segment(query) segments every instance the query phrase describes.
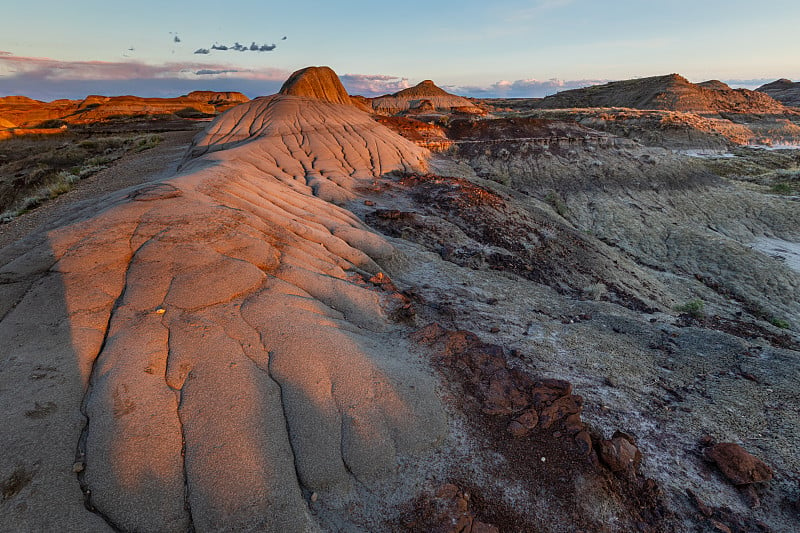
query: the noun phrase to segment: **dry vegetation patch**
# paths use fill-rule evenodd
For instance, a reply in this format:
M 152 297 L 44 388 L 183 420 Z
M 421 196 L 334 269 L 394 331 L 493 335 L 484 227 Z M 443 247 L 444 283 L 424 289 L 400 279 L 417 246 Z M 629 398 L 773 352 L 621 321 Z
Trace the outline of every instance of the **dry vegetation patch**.
M 68 133 L 52 136 L 29 136 L 10 139 L 0 142 L 0 223 L 8 221 L 73 188 L 75 183 L 98 172 L 128 153 L 144 151 L 156 146 L 164 139 L 158 134 L 100 134 L 87 136 Z

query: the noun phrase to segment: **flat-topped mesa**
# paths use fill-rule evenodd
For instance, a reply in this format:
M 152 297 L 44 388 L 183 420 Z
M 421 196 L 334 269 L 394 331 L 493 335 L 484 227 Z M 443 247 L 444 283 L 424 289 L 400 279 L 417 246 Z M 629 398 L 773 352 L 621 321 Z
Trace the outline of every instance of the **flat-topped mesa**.
M 312 66 L 294 72 L 283 85 L 279 93 L 285 95 L 298 96 L 317 99 L 332 103 L 352 105 L 350 97 L 336 74 L 329 66 Z
M 190 100 L 202 101 L 210 104 L 227 103 L 241 103 L 249 101 L 249 98 L 241 92 L 229 91 L 224 92 L 196 90 L 182 97 L 183 98 Z
M 455 112 L 477 114 L 484 114 L 484 112 L 467 99 L 447 92 L 434 84 L 432 80 L 425 80 L 415 86 L 397 92 L 393 94 L 372 99 L 373 112 L 384 115 L 394 115 L 404 113 Z
M 58 121 L 69 124 L 89 124 L 111 120 L 122 116 L 141 117 L 164 115 L 173 115 L 185 118 L 194 118 L 216 115 L 240 103 L 249 101 L 245 95 L 235 92 L 194 91 L 188 95 L 171 98 L 146 98 L 128 95 L 115 96 L 90 95 L 82 100 L 74 100 L 62 99 L 49 102 L 44 102 L 21 96 L 0 97 L 0 117 L 22 128 L 41 128 L 44 123 L 51 121 Z M 16 133 L 21 134 L 23 129 Z
M 696 84 L 677 74 L 619 81 L 584 88 L 563 91 L 545 98 L 535 105 L 540 108 L 552 109 L 616 107 L 677 111 L 711 115 L 722 113 L 784 114 L 788 111 L 782 104 L 765 94 L 744 89 L 732 89 L 721 82 L 713 81 Z

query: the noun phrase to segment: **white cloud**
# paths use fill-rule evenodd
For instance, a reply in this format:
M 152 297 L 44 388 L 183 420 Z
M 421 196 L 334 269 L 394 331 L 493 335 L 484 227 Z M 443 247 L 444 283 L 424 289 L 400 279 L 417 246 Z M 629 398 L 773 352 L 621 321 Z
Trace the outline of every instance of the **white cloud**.
M 0 78 L 17 78 L 38 79 L 44 81 L 77 80 L 117 80 L 140 79 L 192 79 L 200 75 L 206 78 L 211 74 L 221 76 L 235 72 L 240 79 L 282 81 L 288 77 L 288 72 L 282 69 L 267 68 L 242 70 L 233 68 L 229 65 L 190 62 L 153 65 L 135 61 L 112 62 L 98 61 L 65 61 L 54 59 L 17 56 L 3 52 L 0 56 Z
M 561 91 L 605 83 L 610 80 L 560 80 L 555 78 L 547 80 L 540 80 L 532 78 L 512 81 L 502 80 L 488 86 L 445 86 L 448 91 L 464 96 L 479 97 L 535 98 L 543 97 Z
M 410 87 L 408 78 L 386 75 L 345 74 L 339 77 L 343 84 L 350 94 L 354 94 L 371 97 L 394 93 L 400 90 Z

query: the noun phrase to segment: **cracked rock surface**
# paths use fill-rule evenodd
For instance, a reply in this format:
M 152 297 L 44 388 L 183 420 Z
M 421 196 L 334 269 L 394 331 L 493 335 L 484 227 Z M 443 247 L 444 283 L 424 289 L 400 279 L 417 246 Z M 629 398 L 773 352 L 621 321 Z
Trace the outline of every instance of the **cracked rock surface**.
M 393 170 L 412 171 L 423 168 L 427 152 L 390 132 L 354 107 L 296 96 L 281 95 L 248 102 L 219 118 L 197 137 L 179 175 L 118 197 L 92 218 L 78 216 L 43 239 L 22 241 L 0 251 L 0 337 L 4 340 L 0 394 L 5 409 L 0 422 L 9 429 L 1 434 L 0 476 L 20 480 L 3 495 L 3 523 L 19 531 L 50 530 L 100 531 L 109 527 L 129 531 L 245 530 L 308 531 L 319 529 L 305 502 L 312 493 L 336 495 L 391 473 L 399 456 L 424 450 L 441 440 L 446 423 L 429 374 L 402 361 L 409 356 L 398 342 L 388 342 L 393 327 L 385 310 L 387 295 L 354 282 L 351 275 L 374 276 L 393 255 L 393 247 L 336 203 L 350 199 L 357 184 Z

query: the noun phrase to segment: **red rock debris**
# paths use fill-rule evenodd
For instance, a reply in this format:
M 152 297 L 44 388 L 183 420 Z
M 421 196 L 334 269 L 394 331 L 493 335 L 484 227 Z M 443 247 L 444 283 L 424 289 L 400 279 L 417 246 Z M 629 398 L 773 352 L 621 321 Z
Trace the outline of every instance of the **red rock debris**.
M 709 447 L 704 452 L 705 456 L 716 464 L 725 476 L 735 485 L 739 486 L 768 481 L 772 479 L 773 475 L 772 469 L 761 460 L 749 453 L 740 446 L 734 443 L 720 443 Z
M 414 338 L 417 342 L 437 347 L 441 364 L 455 369 L 464 377 L 468 392 L 477 399 L 484 414 L 508 418 L 507 431 L 515 437 L 524 437 L 537 427 L 556 431 L 573 439 L 580 450 L 588 457 L 594 454 L 589 434 L 580 417 L 583 405 L 583 398 L 573 394 L 570 382 L 554 379 L 534 379 L 522 371 L 508 366 L 502 347 L 482 342 L 475 334 L 465 331 L 447 331 L 437 324 L 432 324 L 415 333 Z
M 487 524 L 478 520 L 475 513 L 471 508 L 470 495 L 453 484 L 445 484 L 438 489 L 434 495 L 424 495 L 415 502 L 412 516 L 406 520 L 404 526 L 411 531 L 424 531 L 432 533 L 499 533 L 499 529 L 493 525 Z

